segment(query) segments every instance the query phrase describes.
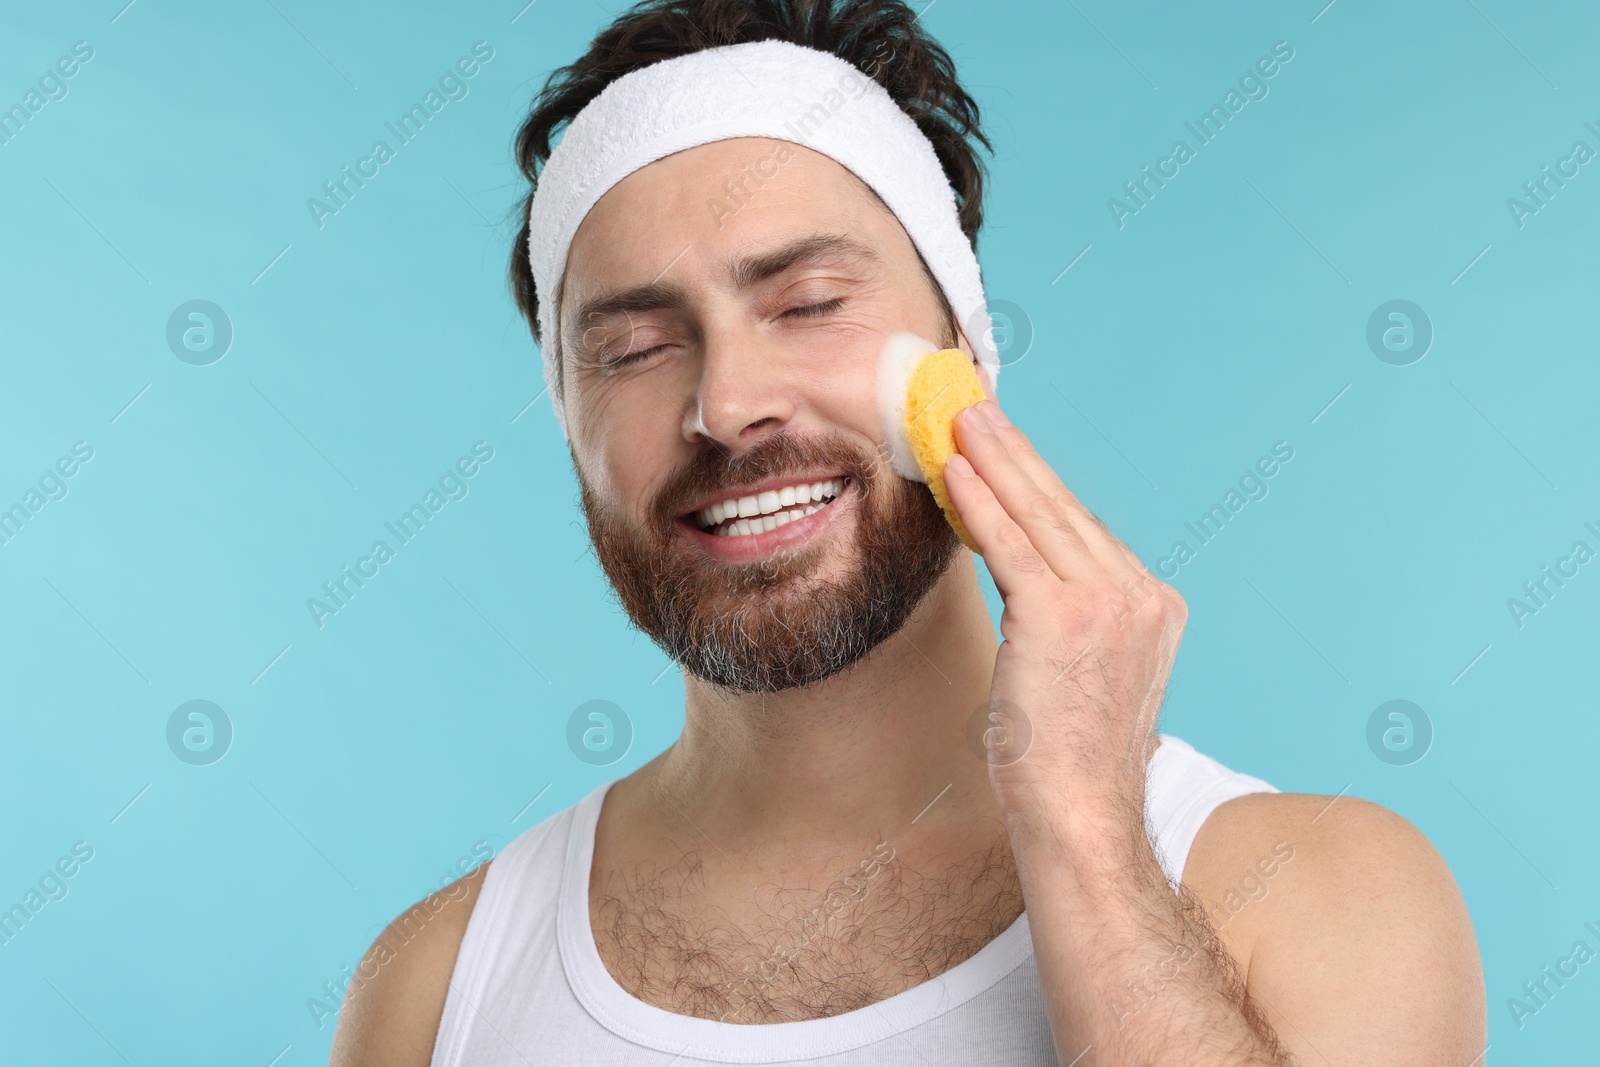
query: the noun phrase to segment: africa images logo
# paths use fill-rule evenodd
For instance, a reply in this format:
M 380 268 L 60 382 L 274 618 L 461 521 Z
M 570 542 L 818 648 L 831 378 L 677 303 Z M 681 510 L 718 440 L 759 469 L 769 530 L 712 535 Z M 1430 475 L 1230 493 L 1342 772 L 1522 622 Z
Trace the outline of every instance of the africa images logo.
M 311 619 L 319 631 L 325 627 L 325 618 L 339 614 L 370 580 L 378 576 L 382 568 L 396 557 L 398 548 L 408 544 L 418 536 L 434 516 L 441 512 L 448 502 L 464 500 L 470 492 L 470 482 L 495 455 L 493 446 L 481 439 L 472 446 L 471 456 L 463 455 L 438 478 L 436 488 L 429 486 L 421 500 L 383 526 L 396 542 L 392 547 L 384 538 L 374 541 L 367 554 L 356 559 L 353 572 L 350 564 L 343 564 L 337 578 L 323 582 L 323 597 L 308 597 L 306 604 Z
M 367 155 L 357 160 L 354 169 L 348 164 L 343 164 L 337 177 L 322 184 L 323 199 L 312 197 L 307 199 L 306 206 L 318 230 L 324 229 L 327 219 L 343 210 L 368 181 L 376 178 L 381 172 L 381 168 L 396 158 L 398 148 L 407 145 L 419 135 L 433 116 L 441 113 L 449 102 L 465 100 L 470 92 L 469 80 L 494 58 L 494 49 L 484 40 L 473 44 L 471 55 L 461 57 L 437 79 L 437 88 L 430 86 L 419 103 L 414 103 L 393 122 L 385 123 L 385 128 L 396 142 L 393 147 L 384 138 L 374 141 Z
M 1197 157 L 1198 150 L 1209 144 L 1225 130 L 1234 116 L 1242 112 L 1249 102 L 1265 100 L 1270 92 L 1268 81 L 1277 75 L 1296 55 L 1288 41 L 1281 40 L 1273 43 L 1271 56 L 1263 55 L 1238 79 L 1237 89 L 1229 87 L 1220 103 L 1215 103 L 1195 120 L 1184 124 L 1195 140 L 1195 146 L 1180 138 L 1173 143 L 1168 154 L 1157 161 L 1153 171 L 1149 164 L 1141 164 L 1141 177 L 1124 183 L 1123 190 L 1126 200 L 1114 196 L 1107 199 L 1106 205 L 1111 219 L 1119 231 L 1125 228 L 1127 219 L 1138 214 L 1169 181 L 1179 176 L 1182 167 Z

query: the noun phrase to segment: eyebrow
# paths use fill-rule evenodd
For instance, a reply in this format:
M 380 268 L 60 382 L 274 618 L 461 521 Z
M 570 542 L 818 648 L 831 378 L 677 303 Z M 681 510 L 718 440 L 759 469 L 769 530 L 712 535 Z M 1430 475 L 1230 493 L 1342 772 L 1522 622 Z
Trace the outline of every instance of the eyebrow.
M 868 245 L 846 234 L 819 233 L 803 236 L 770 251 L 748 253 L 735 257 L 728 265 L 728 275 L 737 290 L 747 289 L 804 263 L 828 260 L 877 264 L 883 262 L 880 254 Z M 583 331 L 572 332 L 583 323 L 619 314 L 683 307 L 687 302 L 687 293 L 680 285 L 658 281 L 599 296 L 580 305 L 566 339 L 572 349 L 578 350 Z

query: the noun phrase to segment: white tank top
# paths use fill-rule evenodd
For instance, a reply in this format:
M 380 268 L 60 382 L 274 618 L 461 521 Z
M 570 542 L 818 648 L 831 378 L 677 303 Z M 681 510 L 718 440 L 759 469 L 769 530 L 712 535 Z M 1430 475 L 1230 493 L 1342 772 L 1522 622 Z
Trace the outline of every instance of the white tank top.
M 636 998 L 617 983 L 603 965 L 589 924 L 588 887 L 597 821 L 610 781 L 512 840 L 489 867 L 459 950 L 431 1062 L 434 1067 L 537 1067 L 630 1064 L 683 1067 L 711 1064 L 825 1064 L 831 1067 L 913 1067 L 982 1063 L 999 1067 L 1057 1067 L 1025 912 L 977 953 L 939 975 L 866 1007 L 819 1019 L 765 1024 L 729 1023 L 672 1013 Z M 1222 802 L 1242 794 L 1278 791 L 1265 781 L 1232 771 L 1176 737 L 1164 734 L 1147 770 L 1147 804 L 1152 846 L 1175 892 L 1189 848 L 1207 816 Z

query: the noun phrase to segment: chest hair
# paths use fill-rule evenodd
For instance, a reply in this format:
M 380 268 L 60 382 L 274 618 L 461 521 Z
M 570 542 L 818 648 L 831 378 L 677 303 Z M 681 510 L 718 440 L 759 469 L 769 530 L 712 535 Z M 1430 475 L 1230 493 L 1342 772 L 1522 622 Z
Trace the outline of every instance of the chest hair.
M 861 1008 L 933 978 L 975 954 L 1013 923 L 1024 908 L 1009 841 L 1003 836 L 985 852 L 942 869 L 925 871 L 909 868 L 887 843 L 880 843 L 854 868 L 821 889 L 740 885 L 752 900 L 749 908 L 725 909 L 707 905 L 701 853 L 688 851 L 677 864 L 662 868 L 642 865 L 627 873 L 615 868 L 603 875 L 590 899 L 591 924 L 601 960 L 618 984 L 640 1000 L 674 1013 L 740 1023 L 767 1023 L 822 1018 Z

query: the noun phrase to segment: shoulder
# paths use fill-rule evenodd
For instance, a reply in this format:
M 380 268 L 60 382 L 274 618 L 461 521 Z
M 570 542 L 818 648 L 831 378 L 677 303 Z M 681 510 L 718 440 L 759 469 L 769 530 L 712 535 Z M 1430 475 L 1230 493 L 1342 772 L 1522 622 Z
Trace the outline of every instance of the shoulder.
M 1184 873 L 1184 882 L 1201 899 L 1210 921 L 1240 965 L 1249 990 L 1269 1007 L 1268 1019 L 1287 1022 L 1314 1043 L 1320 1034 L 1334 1048 L 1341 1047 L 1341 1032 L 1358 1018 L 1369 1031 L 1382 1030 L 1394 1047 L 1461 1051 L 1465 1063 L 1482 1050 L 1485 1002 L 1481 961 L 1466 904 L 1446 862 L 1426 836 L 1406 818 L 1380 804 L 1354 797 L 1296 793 L 1256 793 L 1220 804 L 1200 829 Z
M 1271 918 L 1283 910 L 1277 902 L 1265 903 L 1276 894 L 1280 901 L 1290 887 L 1301 901 L 1334 893 L 1342 883 L 1359 890 L 1373 874 L 1450 877 L 1435 849 L 1413 825 L 1392 810 L 1354 796 L 1261 792 L 1234 797 L 1215 808 L 1199 829 L 1183 871 L 1183 882 L 1206 902 L 1208 919 L 1217 930 L 1229 929 L 1230 939 L 1245 948 L 1274 925 Z
M 456 957 L 492 859 L 402 912 L 378 936 L 356 969 L 341 1009 L 329 1067 L 429 1067 Z

